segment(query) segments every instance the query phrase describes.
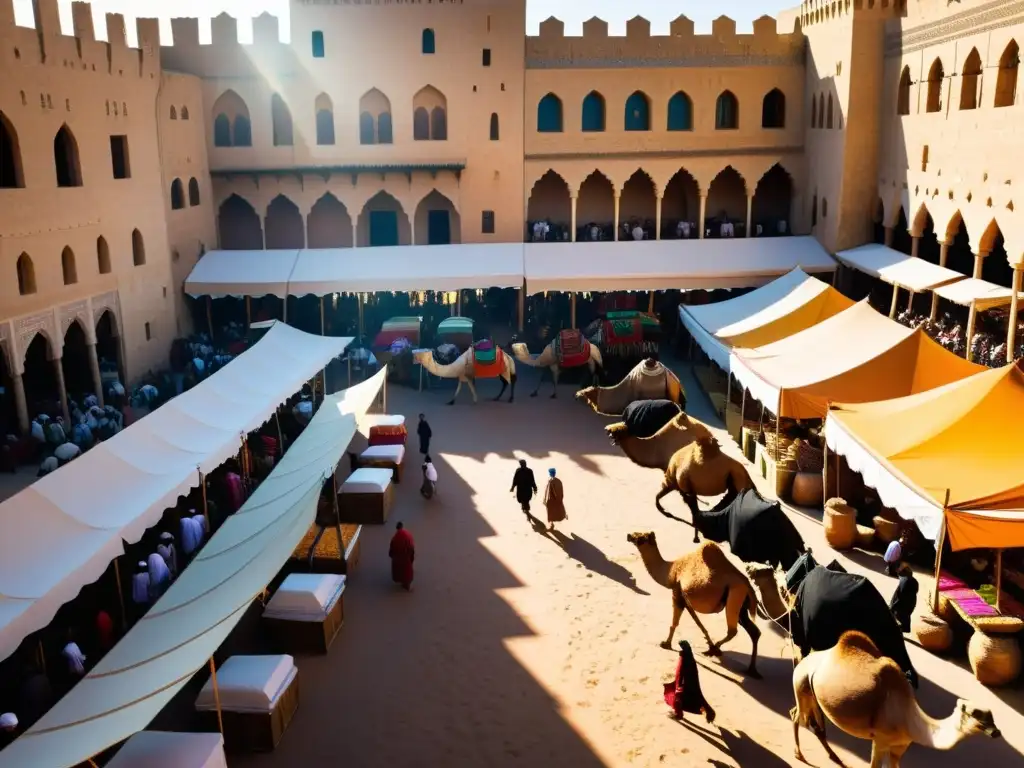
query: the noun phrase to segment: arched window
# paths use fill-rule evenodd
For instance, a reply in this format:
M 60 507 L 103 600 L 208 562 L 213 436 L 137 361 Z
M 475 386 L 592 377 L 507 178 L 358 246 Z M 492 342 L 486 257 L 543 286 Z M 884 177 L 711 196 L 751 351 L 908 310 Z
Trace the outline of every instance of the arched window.
M 180 179 L 175 178 L 171 185 L 171 204 L 172 210 L 179 210 L 185 207 L 183 185 Z
M 421 52 L 424 54 L 435 54 L 435 34 L 433 30 L 434 29 L 426 28 L 422 30 L 421 43 Z
M 431 138 L 436 141 L 447 139 L 447 131 L 446 110 L 440 106 L 436 106 L 431 111 Z
M 214 147 L 230 147 L 232 143 L 230 119 L 224 114 L 218 114 L 214 121 Z
M 668 106 L 667 129 L 670 131 L 691 131 L 693 127 L 692 101 L 689 96 L 684 92 L 681 91 L 676 93 L 669 99 Z
M 187 106 L 182 106 L 180 112 L 180 116 L 181 120 L 185 121 L 189 120 L 189 114 Z
M 377 123 L 378 143 L 383 144 L 391 144 L 393 140 L 392 118 L 390 112 L 384 112 L 378 115 Z
M 189 180 L 188 189 L 189 207 L 194 207 L 200 205 L 200 193 L 199 184 L 196 178 L 193 177 Z
M 941 59 L 936 58 L 932 64 L 929 71 L 926 108 L 926 112 L 931 113 L 941 112 L 942 107 L 942 91 L 944 76 L 944 70 Z
M 542 98 L 538 104 L 537 117 L 537 132 L 562 132 L 563 128 L 562 101 L 553 93 L 549 93 Z
M 325 56 L 324 32 L 318 30 L 314 30 L 311 35 L 312 56 L 315 58 L 324 58 Z
M 816 112 L 817 106 L 817 96 L 815 93 L 812 97 L 812 101 L 810 110 L 811 124 L 811 128 L 813 129 L 818 127 L 817 116 Z
M 109 247 L 104 237 L 101 236 L 97 238 L 96 246 L 98 270 L 100 274 L 108 274 L 112 271 L 110 257 Z
M 732 130 L 738 128 L 738 102 L 732 91 L 726 90 L 721 93 L 718 98 L 716 104 L 716 120 L 715 124 L 716 130 Z
M 982 73 L 982 64 L 980 56 L 976 48 L 972 48 L 964 64 L 962 72 L 959 110 L 972 110 L 978 108 L 978 93 L 980 89 Z
M 30 295 L 36 293 L 36 282 L 34 269 L 34 265 L 30 256 L 26 253 L 22 253 L 19 257 L 16 264 L 17 277 L 19 290 L 19 295 Z
M 276 93 L 271 97 L 272 137 L 274 146 L 293 146 L 293 130 L 290 112 L 282 97 Z
M 826 129 L 833 129 L 833 100 L 831 92 L 828 96 L 826 114 Z
M 315 99 L 315 116 L 317 144 L 321 146 L 330 146 L 335 144 L 335 131 L 333 109 L 333 104 L 330 98 L 324 92 Z
M 1014 105 L 1017 86 L 1017 78 L 1020 61 L 1019 48 L 1015 40 L 1011 40 L 1006 47 L 1000 58 L 995 92 L 994 107 L 1006 107 Z
M 169 112 L 170 120 L 177 120 L 177 113 L 176 108 L 172 105 Z
M 10 189 L 23 187 L 23 180 L 19 141 L 13 125 L 4 114 L 0 111 L 0 188 Z
M 599 93 L 593 90 L 584 99 L 582 105 L 582 131 L 587 132 L 601 132 L 605 131 L 606 122 L 605 111 L 605 98 Z
M 132 244 L 133 266 L 140 266 L 145 265 L 146 261 L 146 256 L 144 243 L 142 235 L 138 229 L 134 229 L 132 233 Z
M 499 119 L 497 113 L 492 113 L 490 117 L 490 122 L 489 135 L 491 141 L 498 141 L 500 136 L 499 125 Z
M 360 115 L 360 143 L 364 145 L 371 145 L 375 143 L 375 122 L 372 114 L 363 111 Z
M 62 252 L 61 257 L 62 273 L 64 285 L 72 285 L 77 283 L 77 271 L 74 253 L 70 247 L 65 247 Z
M 909 66 L 905 66 L 902 70 L 898 86 L 897 105 L 897 115 L 910 115 L 911 79 Z
M 233 128 L 233 146 L 238 147 L 250 147 L 252 144 L 251 125 L 248 115 L 239 115 L 235 116 Z
M 413 136 L 414 140 L 425 141 L 430 139 L 430 115 L 428 111 L 425 107 L 420 107 L 414 110 L 413 122 L 414 134 Z
M 785 127 L 785 115 L 786 107 L 784 94 L 778 88 L 773 88 L 764 96 L 762 104 L 762 128 L 769 129 L 781 129 Z
M 58 187 L 75 187 L 82 186 L 82 177 L 77 143 L 72 133 L 66 124 L 58 130 L 53 142 L 54 158 Z
M 625 105 L 624 127 L 626 131 L 650 131 L 650 107 L 648 98 L 642 91 L 636 91 L 627 98 Z

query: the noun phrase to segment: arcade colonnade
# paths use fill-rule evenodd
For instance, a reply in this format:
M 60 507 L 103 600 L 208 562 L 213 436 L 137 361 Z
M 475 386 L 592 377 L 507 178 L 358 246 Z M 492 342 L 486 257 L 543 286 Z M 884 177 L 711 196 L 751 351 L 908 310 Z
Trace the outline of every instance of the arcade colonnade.
M 121 324 L 117 292 L 111 291 L 67 304 L 57 306 L 32 314 L 0 322 L 0 345 L 13 391 L 19 428 L 22 434 L 29 433 L 30 421 L 24 378 L 27 351 L 38 335 L 47 343 L 47 354 L 52 364 L 63 417 L 66 423 L 71 423 L 63 363 L 65 339 L 73 324 L 78 324 L 84 334 L 91 381 L 99 404 L 103 405 L 103 385 L 97 349 L 97 325 L 109 314 L 114 335 L 118 337 Z

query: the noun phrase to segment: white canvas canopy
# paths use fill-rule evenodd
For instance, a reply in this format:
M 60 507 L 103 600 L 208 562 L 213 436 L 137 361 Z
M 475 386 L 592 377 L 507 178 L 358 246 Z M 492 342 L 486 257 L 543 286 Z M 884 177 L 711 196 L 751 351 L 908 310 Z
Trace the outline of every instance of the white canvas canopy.
M 661 240 L 559 243 L 526 243 L 525 248 L 525 272 L 528 292 L 534 294 L 550 291 L 585 292 L 595 291 L 744 288 L 764 285 L 800 266 L 807 272 L 833 272 L 836 264 L 814 237 L 773 237 L 769 238 L 736 238 L 693 240 Z
M 836 257 L 844 264 L 860 271 L 878 278 L 887 283 L 917 293 L 923 292 L 945 284 L 963 279 L 963 275 L 954 270 L 931 263 L 919 258 L 909 256 L 882 244 L 870 244 L 837 253 Z
M 299 254 L 298 250 L 216 250 L 206 252 L 199 260 L 184 283 L 184 292 L 193 297 L 208 296 L 215 298 L 272 295 L 282 299 L 288 295 L 288 284 Z
M 939 296 L 956 304 L 968 307 L 974 305 L 977 309 L 982 310 L 1010 304 L 1012 300 L 1012 289 L 977 278 L 967 278 L 962 280 L 935 288 L 933 292 Z M 1024 293 L 1018 295 L 1018 299 L 1024 298 Z
M 521 287 L 523 282 L 523 243 L 497 243 L 493 244 L 468 244 L 376 247 L 369 249 L 309 249 L 300 251 L 289 284 L 289 295 L 300 296 L 310 294 L 321 296 L 336 292 L 419 291 L 427 290 L 444 291 L 476 289 Z
M 143 731 L 131 736 L 105 768 L 227 768 L 222 736 L 218 733 L 202 733 Z
M 312 524 L 324 480 L 330 477 L 356 431 L 356 420 L 371 404 L 383 384 L 387 372 L 382 370 L 369 380 L 326 399 L 309 424 L 271 473 L 237 513 L 228 518 L 165 594 L 92 671 L 31 728 L 0 753 L 0 768 L 44 767 L 71 768 L 146 727 L 159 712 L 224 641 L 255 596 L 267 586 Z
M 278 322 L 252 347 L 192 389 L 0 504 L 0 660 L 14 652 L 26 635 L 47 625 L 60 607 L 101 576 L 111 561 L 123 552 L 122 539 L 134 544 L 160 518 L 164 510 L 200 482 L 198 472 L 209 473 L 240 450 L 242 435 L 260 426 L 281 404 L 350 344 L 353 338 L 322 337 L 308 334 Z

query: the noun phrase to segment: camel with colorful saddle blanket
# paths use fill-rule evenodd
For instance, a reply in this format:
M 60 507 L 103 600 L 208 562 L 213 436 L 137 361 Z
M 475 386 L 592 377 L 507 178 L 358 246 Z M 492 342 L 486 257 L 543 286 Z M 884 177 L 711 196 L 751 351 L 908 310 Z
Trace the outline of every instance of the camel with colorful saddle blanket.
M 561 369 L 588 366 L 592 383 L 596 384 L 599 380 L 598 374 L 603 365 L 601 350 L 595 345 L 590 343 L 581 331 L 574 329 L 561 330 L 539 355 L 530 355 L 524 343 L 512 343 L 512 349 L 517 361 L 525 365 L 550 370 L 553 381 L 553 398 L 557 397 L 557 387 Z M 530 394 L 535 398 L 544 379 L 543 371 L 535 391 Z
M 439 363 L 435 358 L 432 350 L 422 350 L 414 353 L 416 359 L 429 373 L 442 378 L 456 378 L 458 383 L 455 393 L 448 404 L 453 405 L 464 383 L 468 386 L 473 398 L 473 403 L 478 402 L 474 383 L 476 379 L 500 378 L 502 383 L 500 391 L 494 400 L 500 400 L 505 391 L 506 387 L 510 387 L 509 403 L 514 402 L 514 391 L 516 380 L 515 361 L 491 340 L 483 340 L 476 343 L 460 355 L 450 364 Z

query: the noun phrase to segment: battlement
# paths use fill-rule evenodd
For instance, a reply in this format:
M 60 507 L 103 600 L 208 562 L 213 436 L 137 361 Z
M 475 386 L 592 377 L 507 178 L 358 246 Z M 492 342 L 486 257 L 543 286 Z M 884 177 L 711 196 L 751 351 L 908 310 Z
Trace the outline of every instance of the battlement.
M 209 44 L 200 43 L 198 20 L 193 18 L 171 18 L 173 45 L 162 47 L 161 58 L 165 69 L 206 77 L 248 77 L 262 72 L 271 71 L 280 76 L 288 76 L 303 71 L 293 46 L 280 42 L 279 18 L 265 12 L 253 20 L 253 42 L 245 44 L 238 42 L 238 20 L 224 13 L 211 20 L 211 40 Z
M 800 6 L 800 23 L 802 28 L 831 21 L 850 18 L 855 15 L 859 18 L 875 17 L 882 20 L 901 18 L 905 17 L 907 12 L 906 0 L 804 0 Z
M 723 15 L 713 21 L 711 34 L 695 35 L 693 21 L 682 15 L 671 22 L 669 35 L 651 36 L 650 21 L 638 15 L 627 22 L 625 36 L 609 36 L 607 21 L 594 17 L 584 23 L 582 36 L 565 36 L 563 22 L 553 17 L 541 23 L 538 35 L 526 37 L 527 68 L 581 68 L 675 66 L 730 66 L 784 64 L 802 64 L 804 57 L 804 38 L 800 32 L 778 33 L 775 18 L 763 16 L 754 21 L 752 34 L 737 34 L 735 21 Z
M 160 70 L 159 52 L 160 48 L 159 23 L 157 19 L 138 19 L 136 25 L 138 40 L 138 48 L 130 48 L 127 43 L 124 17 L 119 14 L 106 14 L 107 42 L 96 40 L 91 5 L 85 2 L 72 3 L 73 35 L 64 35 L 61 29 L 57 0 L 33 0 L 35 27 L 16 27 L 13 0 L 0 0 L 0 38 L 12 44 L 14 57 L 26 63 L 140 77 L 155 76 Z

